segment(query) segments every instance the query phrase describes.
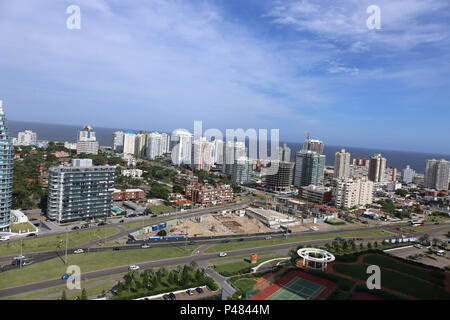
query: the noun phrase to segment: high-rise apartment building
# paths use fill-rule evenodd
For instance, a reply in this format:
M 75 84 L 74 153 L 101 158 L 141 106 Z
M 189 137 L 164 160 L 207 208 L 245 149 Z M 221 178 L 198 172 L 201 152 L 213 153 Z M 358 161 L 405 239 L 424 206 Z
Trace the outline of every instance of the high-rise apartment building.
M 324 144 L 323 142 L 319 140 L 311 139 L 310 136 L 309 131 L 307 134 L 307 139 L 303 142 L 302 146 L 302 150 L 307 151 L 312 151 L 317 153 L 320 155 L 324 154 L 323 153 L 324 148 Z
M 28 130 L 24 130 L 26 131 L 20 132 L 18 134 L 17 145 L 26 146 L 36 145 L 37 143 L 37 135 L 35 132 Z
M 168 138 L 167 140 L 168 135 L 164 133 L 161 134 L 156 132 L 155 132 L 148 134 L 147 143 L 147 158 L 151 160 L 153 160 L 157 157 L 161 156 L 166 153 L 168 153 Z
M 370 180 L 363 178 L 365 179 L 339 179 L 335 180 L 334 198 L 336 207 L 350 208 L 357 206 L 371 204 L 373 200 L 374 183 Z
M 279 156 L 278 160 L 280 161 L 289 162 L 291 161 L 291 150 L 285 143 L 282 148 L 281 146 L 279 149 Z
M 147 141 L 147 133 L 143 132 L 139 132 L 141 133 L 136 134 L 135 139 L 135 151 L 134 155 L 137 157 L 145 157 L 146 153 Z
M 199 170 L 210 171 L 211 167 L 214 163 L 214 151 L 215 143 L 208 141 L 204 136 L 192 142 L 191 161 L 191 168 L 194 170 Z
M 224 144 L 223 140 L 217 139 L 214 140 L 215 146 L 215 152 L 214 163 L 217 165 L 222 165 L 224 161 Z
M 124 137 L 125 133 L 122 131 L 117 131 L 113 133 L 112 144 L 112 148 L 115 152 L 122 153 L 123 151 L 124 141 Z
M 324 177 L 324 173 L 325 163 L 326 158 L 325 155 L 321 155 L 316 152 L 312 151 L 300 150 L 302 151 L 296 152 L 295 158 L 294 181 L 294 186 L 299 187 L 301 186 L 318 185 L 320 184 Z
M 350 171 L 350 153 L 346 152 L 345 149 L 341 149 L 341 151 L 335 153 L 334 173 L 334 177 L 338 179 L 346 178 L 349 177 Z
M 8 129 L 7 122 L 3 108 L 2 100 L 0 100 L 0 172 L 0 231 L 6 231 L 9 229 L 11 208 L 13 176 L 13 167 L 14 149 L 8 133 Z
M 450 181 L 450 161 L 448 161 L 443 159 L 439 160 L 433 159 L 431 160 L 427 160 L 426 163 L 424 181 L 426 187 L 434 189 L 438 191 L 444 190 L 448 190 Z
M 243 157 L 247 157 L 247 149 L 245 145 L 245 142 L 241 141 L 226 141 L 223 146 L 223 157 L 224 163 L 222 168 L 222 172 L 231 176 L 232 172 L 232 167 L 235 160 Z
M 79 133 L 79 137 L 77 143 L 77 154 L 81 154 L 83 153 L 88 154 L 92 154 L 97 155 L 98 153 L 99 148 L 99 144 L 97 140 L 96 139 L 96 135 L 92 127 L 88 126 L 85 126 Z
M 234 164 L 232 166 L 231 174 L 231 178 L 234 182 L 239 183 L 244 183 L 249 181 L 250 180 L 250 176 L 252 169 L 252 161 L 250 160 L 246 157 L 239 157 L 241 158 L 235 160 Z
M 368 176 L 369 180 L 373 181 L 374 182 L 383 182 L 384 180 L 385 171 L 386 167 L 386 158 L 382 157 L 382 155 L 380 154 L 375 154 L 370 158 L 369 163 L 369 169 Z
M 171 137 L 172 151 L 172 163 L 179 166 L 185 164 L 191 164 L 191 154 L 193 135 L 187 131 L 182 129 L 178 129 L 173 132 Z
M 60 223 L 80 220 L 106 217 L 110 215 L 113 201 L 115 166 L 92 166 L 92 159 L 74 159 L 71 166 L 63 166 L 53 167 L 49 169 L 48 192 L 47 217 Z
M 266 185 L 269 190 L 277 192 L 290 192 L 291 190 L 290 188 L 292 184 L 293 178 L 294 162 L 275 161 L 271 161 L 271 166 L 275 166 L 275 169 L 276 173 L 272 174 L 266 176 Z
M 135 155 L 136 145 L 136 134 L 135 134 L 131 131 L 127 131 L 124 135 L 123 150 L 123 154 L 126 155 Z

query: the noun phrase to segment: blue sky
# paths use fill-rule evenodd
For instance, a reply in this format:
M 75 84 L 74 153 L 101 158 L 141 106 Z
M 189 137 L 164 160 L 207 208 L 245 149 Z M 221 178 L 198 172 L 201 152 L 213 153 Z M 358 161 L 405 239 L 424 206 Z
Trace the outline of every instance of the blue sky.
M 193 130 L 193 120 L 203 120 L 203 129 L 212 128 L 279 128 L 281 141 L 302 141 L 307 130 L 327 144 L 443 153 L 450 154 L 450 5 L 448 0 L 297 0 L 289 1 L 227 0 L 205 1 L 139 0 L 121 1 L 117 0 L 23 1 L 3 0 L 0 5 L 0 98 L 9 119 L 69 124 L 168 131 L 178 128 Z M 67 8 L 71 3 L 81 7 L 81 30 L 66 29 Z M 381 30 L 369 30 L 366 26 L 368 5 L 378 5 L 381 10 Z

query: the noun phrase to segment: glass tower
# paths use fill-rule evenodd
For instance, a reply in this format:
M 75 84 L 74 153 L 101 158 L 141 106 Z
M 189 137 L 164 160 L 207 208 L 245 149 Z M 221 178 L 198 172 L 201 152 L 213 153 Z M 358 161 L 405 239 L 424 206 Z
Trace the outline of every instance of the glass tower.
M 0 231 L 8 231 L 10 222 L 10 217 L 12 193 L 13 173 L 13 146 L 10 138 L 8 132 L 7 124 L 5 115 L 3 111 L 2 100 L 0 100 Z

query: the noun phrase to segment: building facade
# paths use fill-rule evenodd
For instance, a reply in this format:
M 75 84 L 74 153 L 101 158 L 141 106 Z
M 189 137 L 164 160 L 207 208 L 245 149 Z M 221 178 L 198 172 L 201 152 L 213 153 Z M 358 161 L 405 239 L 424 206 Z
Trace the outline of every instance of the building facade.
M 136 133 L 135 135 L 132 131 L 128 131 L 124 134 L 123 151 L 124 156 L 129 155 L 135 155 L 136 145 Z
M 232 166 L 232 169 L 231 178 L 234 182 L 239 183 L 245 183 L 249 181 L 250 179 L 252 168 L 252 162 L 246 157 L 239 157 L 241 158 L 235 160 L 235 162 Z
M 450 181 L 450 161 L 448 161 L 443 159 L 439 160 L 434 159 L 430 160 L 427 160 L 426 163 L 424 181 L 426 187 L 434 189 L 438 191 L 444 190 L 448 190 Z
M 321 186 L 309 185 L 311 186 L 301 187 L 300 186 L 298 194 L 300 198 L 314 203 L 321 204 L 327 203 L 331 201 L 332 199 L 332 193 L 331 188 Z
M 347 178 L 349 177 L 350 173 L 350 153 L 346 152 L 345 149 L 341 149 L 341 151 L 335 153 L 334 173 L 334 177 L 338 179 Z
M 112 134 L 112 148 L 115 152 L 122 153 L 123 151 L 124 141 L 124 137 L 125 133 L 122 131 L 117 131 Z
M 299 187 L 301 186 L 318 185 L 320 184 L 324 177 L 324 173 L 325 163 L 326 158 L 325 155 L 321 155 L 316 152 L 312 151 L 300 150 L 302 151 L 296 152 L 295 158 L 294 181 L 294 186 Z
M 9 230 L 11 210 L 13 178 L 13 166 L 14 150 L 11 139 L 9 136 L 7 122 L 3 108 L 3 103 L 0 99 L 0 231 L 5 231 Z
M 278 166 L 278 170 L 275 174 L 267 175 L 266 178 L 266 185 L 269 190 L 276 192 L 290 192 L 293 179 L 294 163 L 290 162 L 278 161 L 272 161 L 270 166 Z
M 88 126 L 84 126 L 82 131 L 79 132 L 79 137 L 77 143 L 77 154 L 81 154 L 83 153 L 88 154 L 92 154 L 97 155 L 98 153 L 99 148 L 99 144 L 96 139 L 96 135 L 92 127 Z
M 339 179 L 335 181 L 334 198 L 336 207 L 351 208 L 357 206 L 371 204 L 373 200 L 374 182 L 367 179 Z
M 17 141 L 17 145 L 26 146 L 36 145 L 37 143 L 37 135 L 35 132 L 28 130 L 23 131 L 25 132 L 19 132 L 18 135 Z
M 49 168 L 47 216 L 50 220 L 55 220 L 59 223 L 106 217 L 110 215 L 113 201 L 115 166 L 92 166 L 92 159 L 74 159 L 71 166 L 61 166 Z
M 370 158 L 369 163 L 369 167 L 368 176 L 369 180 L 370 180 L 374 182 L 383 182 L 385 178 L 386 160 L 381 154 L 375 154 Z

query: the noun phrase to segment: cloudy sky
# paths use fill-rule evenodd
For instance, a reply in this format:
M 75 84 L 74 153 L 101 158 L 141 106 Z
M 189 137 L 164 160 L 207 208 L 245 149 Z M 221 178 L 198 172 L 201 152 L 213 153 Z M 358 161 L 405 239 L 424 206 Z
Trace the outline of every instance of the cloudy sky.
M 169 131 L 179 127 L 193 130 L 193 120 L 202 120 L 205 128 L 279 128 L 281 141 L 302 141 L 307 130 L 327 144 L 431 152 L 450 154 L 450 4 L 448 0 L 290 0 L 276 1 L 252 0 L 70 0 L 0 0 L 0 94 L 8 119 L 93 126 Z M 65 12 L 69 5 L 78 5 L 81 10 L 81 30 L 70 30 L 65 26 L 69 15 Z M 381 29 L 368 30 L 366 22 L 370 15 L 366 10 L 371 5 L 377 5 L 381 11 Z

